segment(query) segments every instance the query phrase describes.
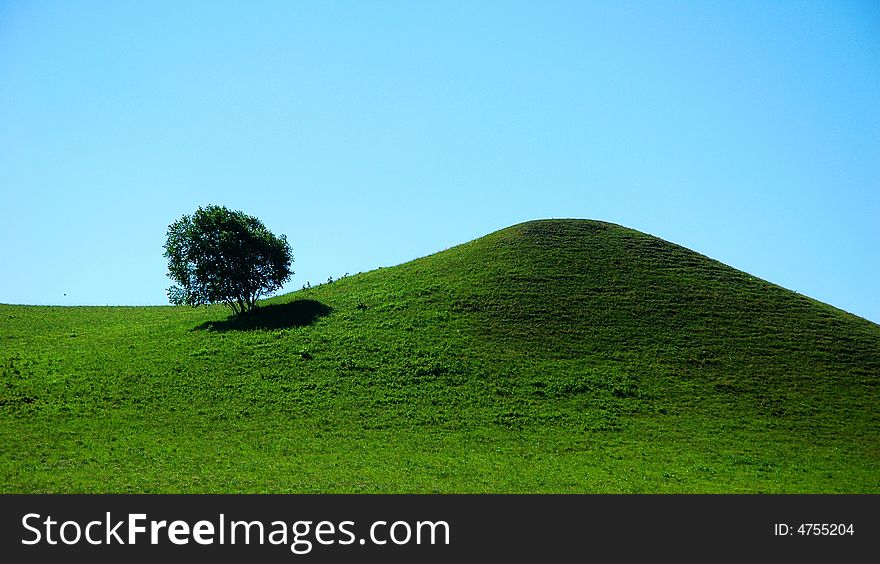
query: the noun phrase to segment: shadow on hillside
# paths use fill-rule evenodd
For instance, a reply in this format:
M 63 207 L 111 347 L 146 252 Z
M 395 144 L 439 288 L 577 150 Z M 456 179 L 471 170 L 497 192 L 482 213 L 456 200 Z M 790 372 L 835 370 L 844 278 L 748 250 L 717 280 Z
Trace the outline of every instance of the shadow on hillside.
M 204 322 L 193 329 L 222 332 L 229 331 L 242 331 L 258 329 L 281 329 L 301 327 L 313 324 L 318 318 L 328 315 L 333 310 L 329 306 L 317 301 L 309 299 L 302 299 L 287 303 L 262 306 L 250 312 L 238 317 L 231 316 L 225 320 Z

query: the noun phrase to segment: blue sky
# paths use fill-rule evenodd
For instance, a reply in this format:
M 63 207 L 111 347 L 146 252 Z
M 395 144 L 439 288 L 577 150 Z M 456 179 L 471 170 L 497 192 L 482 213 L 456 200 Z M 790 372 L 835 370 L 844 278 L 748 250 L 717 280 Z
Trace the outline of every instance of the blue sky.
M 286 288 L 415 259 L 527 219 L 559 217 L 599 218 L 657 235 L 788 288 L 880 323 L 880 3 L 836 0 L 825 2 L 160 2 L 0 2 L 0 265 L 0 303 L 162 305 L 169 282 L 162 250 L 167 224 L 203 204 L 221 204 L 259 216 L 274 233 L 286 233 L 294 249 L 296 275 Z

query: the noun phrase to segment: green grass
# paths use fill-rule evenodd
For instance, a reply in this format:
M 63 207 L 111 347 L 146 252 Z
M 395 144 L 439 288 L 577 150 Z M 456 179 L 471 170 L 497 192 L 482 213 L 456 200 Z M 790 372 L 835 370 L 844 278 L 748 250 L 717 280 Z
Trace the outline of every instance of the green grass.
M 255 318 L 229 321 L 225 308 L 0 306 L 0 491 L 14 492 L 880 492 L 880 326 L 766 282 L 665 241 L 615 225 L 583 220 L 526 222 L 422 259 L 267 300 Z

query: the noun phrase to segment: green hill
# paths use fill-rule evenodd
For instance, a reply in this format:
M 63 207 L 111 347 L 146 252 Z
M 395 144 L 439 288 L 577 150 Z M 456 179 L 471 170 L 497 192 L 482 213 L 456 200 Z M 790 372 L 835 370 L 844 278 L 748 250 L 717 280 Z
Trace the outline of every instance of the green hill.
M 612 224 L 582 220 L 546 220 L 520 224 L 427 257 L 267 300 L 252 319 L 228 320 L 225 308 L 0 306 L 0 489 L 12 492 L 880 492 L 880 326 L 756 278 L 663 240 Z

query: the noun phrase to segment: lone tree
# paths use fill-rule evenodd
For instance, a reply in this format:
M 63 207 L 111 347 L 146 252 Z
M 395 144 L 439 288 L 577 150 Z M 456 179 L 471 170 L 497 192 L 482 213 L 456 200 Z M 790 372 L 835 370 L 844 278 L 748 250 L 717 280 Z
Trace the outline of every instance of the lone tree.
M 203 304 L 226 303 L 236 316 L 254 309 L 258 298 L 279 289 L 291 276 L 292 253 L 286 237 L 273 235 L 259 219 L 239 211 L 232 211 L 223 206 L 210 205 L 199 209 L 192 215 L 184 215 L 168 227 L 164 256 L 168 259 L 169 276 L 178 284 L 168 288 L 168 297 L 172 304 L 197 306 Z

